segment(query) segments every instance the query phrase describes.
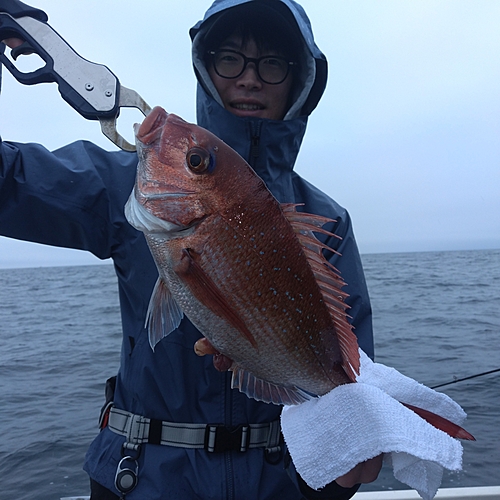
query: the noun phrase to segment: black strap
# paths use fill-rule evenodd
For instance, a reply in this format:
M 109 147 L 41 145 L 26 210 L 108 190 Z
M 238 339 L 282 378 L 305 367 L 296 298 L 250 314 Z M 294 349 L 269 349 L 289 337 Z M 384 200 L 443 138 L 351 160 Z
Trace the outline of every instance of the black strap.
M 150 423 L 148 441 L 149 444 L 153 444 L 160 445 L 161 443 L 162 425 L 162 421 L 160 420 L 154 419 L 150 419 Z

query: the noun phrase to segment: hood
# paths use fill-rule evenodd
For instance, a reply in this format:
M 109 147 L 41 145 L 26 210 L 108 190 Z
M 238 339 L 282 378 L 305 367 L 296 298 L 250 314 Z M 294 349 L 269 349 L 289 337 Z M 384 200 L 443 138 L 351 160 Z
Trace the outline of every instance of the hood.
M 281 202 L 296 202 L 294 193 L 292 173 L 307 125 L 308 117 L 317 105 L 326 87 L 327 73 L 327 62 L 325 57 L 315 44 L 309 20 L 302 7 L 292 0 L 216 0 L 208 10 L 203 19 L 190 30 L 190 35 L 193 42 L 192 56 L 194 69 L 198 80 L 197 93 L 197 124 L 212 132 L 238 152 L 264 181 L 276 198 Z M 247 117 L 238 117 L 225 109 L 205 67 L 204 56 L 209 48 L 204 44 L 206 35 L 223 14 L 231 9 L 253 8 L 254 4 L 258 8 L 274 9 L 287 25 L 299 48 L 297 57 L 300 67 L 298 78 L 299 83 L 295 88 L 290 107 L 283 120 L 275 120 Z
M 206 70 L 203 56 L 207 48 L 204 43 L 204 38 L 223 13 L 241 6 L 251 8 L 252 4 L 277 12 L 283 19 L 285 23 L 292 25 L 297 37 L 301 38 L 301 52 L 298 56 L 301 69 L 299 78 L 301 86 L 297 89 L 293 102 L 283 120 L 288 120 L 303 116 L 308 116 L 317 105 L 326 87 L 327 75 L 327 59 L 315 44 L 310 22 L 303 8 L 292 0 L 215 0 L 204 16 L 190 31 L 190 36 L 193 42 L 192 52 L 193 64 L 198 81 L 203 90 L 222 106 L 221 100 Z

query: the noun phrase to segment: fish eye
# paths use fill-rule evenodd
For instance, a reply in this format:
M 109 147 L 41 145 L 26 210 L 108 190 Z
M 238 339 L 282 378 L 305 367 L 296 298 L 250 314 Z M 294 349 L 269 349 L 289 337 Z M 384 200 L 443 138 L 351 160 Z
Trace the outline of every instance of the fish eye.
M 213 161 L 210 153 L 206 150 L 198 147 L 194 147 L 187 152 L 186 157 L 188 167 L 195 173 L 199 174 L 207 172 L 211 172 L 212 168 Z

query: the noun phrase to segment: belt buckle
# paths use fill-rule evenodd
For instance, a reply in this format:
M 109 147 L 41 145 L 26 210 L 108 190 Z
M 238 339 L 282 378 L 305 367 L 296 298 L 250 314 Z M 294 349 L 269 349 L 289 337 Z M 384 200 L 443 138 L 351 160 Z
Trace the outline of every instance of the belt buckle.
M 207 424 L 205 431 L 204 449 L 212 453 L 217 453 L 229 451 L 238 451 L 243 452 L 248 449 L 250 438 L 250 427 L 247 425 L 240 425 L 232 428 L 221 424 Z

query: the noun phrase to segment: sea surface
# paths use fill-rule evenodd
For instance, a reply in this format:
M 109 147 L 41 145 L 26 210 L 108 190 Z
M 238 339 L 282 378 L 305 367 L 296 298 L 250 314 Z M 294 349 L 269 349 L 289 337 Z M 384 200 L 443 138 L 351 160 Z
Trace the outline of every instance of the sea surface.
M 82 465 L 87 447 L 97 432 L 97 419 L 103 400 L 104 381 L 118 370 L 121 343 L 120 320 L 116 280 L 112 265 L 16 269 L 0 269 L 0 500 L 56 500 L 65 496 L 89 494 L 88 481 Z M 429 387 L 500 368 L 500 250 L 457 252 L 437 252 L 363 255 L 363 261 L 373 306 L 377 361 L 394 367 Z M 449 384 L 439 389 L 457 401 L 469 415 L 465 427 L 477 438 L 477 442 L 464 442 L 463 472 L 445 473 L 442 487 L 500 485 L 500 372 Z M 384 466 L 378 480 L 362 489 L 368 490 L 407 489 L 395 480 L 389 468 Z

